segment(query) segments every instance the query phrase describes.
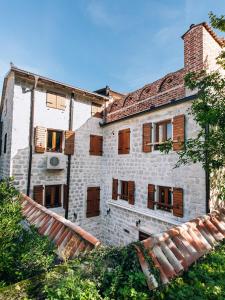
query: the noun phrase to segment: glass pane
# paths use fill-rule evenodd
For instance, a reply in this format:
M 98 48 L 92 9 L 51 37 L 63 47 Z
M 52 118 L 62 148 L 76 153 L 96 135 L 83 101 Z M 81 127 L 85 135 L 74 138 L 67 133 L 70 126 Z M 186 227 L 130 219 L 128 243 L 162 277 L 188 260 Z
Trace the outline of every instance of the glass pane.
M 47 145 L 47 149 L 50 150 L 52 150 L 52 132 L 50 131 L 48 131 Z
M 160 189 L 162 190 L 160 191 L 161 193 L 160 201 L 161 200 L 160 202 L 163 203 L 165 203 L 165 193 L 164 189 Z
M 159 125 L 159 142 L 163 142 L 163 125 Z
M 54 206 L 56 207 L 60 206 L 60 186 L 56 186 L 55 189 L 55 193 Z
M 172 139 L 172 124 L 171 123 L 167 123 L 167 140 L 170 139 Z
M 46 186 L 45 192 L 45 196 L 46 194 L 45 199 L 45 205 L 47 208 L 51 207 L 51 189 L 47 187 Z
M 61 134 L 63 133 L 59 132 L 56 132 L 56 151 L 59 152 L 60 152 L 61 148 L 60 150 L 61 146 Z
M 171 205 L 172 205 L 172 193 L 170 189 L 168 192 L 168 204 Z

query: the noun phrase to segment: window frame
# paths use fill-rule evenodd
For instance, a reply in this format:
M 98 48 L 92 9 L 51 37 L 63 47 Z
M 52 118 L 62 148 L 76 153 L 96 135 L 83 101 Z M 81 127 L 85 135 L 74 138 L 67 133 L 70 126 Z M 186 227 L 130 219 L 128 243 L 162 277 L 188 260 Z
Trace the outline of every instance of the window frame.
M 128 181 L 122 180 L 120 180 L 120 193 L 119 195 L 121 200 L 129 201 L 128 200 Z
M 62 207 L 62 185 L 58 184 L 54 184 L 56 185 L 45 185 L 44 202 L 46 208 L 55 208 Z M 56 193 L 56 188 L 60 189 L 59 190 L 58 192 L 59 198 L 59 202 L 58 200 L 59 204 L 58 205 L 54 204 L 56 203 L 52 198 L 54 197 L 54 193 Z M 50 190 L 51 196 L 50 206 L 47 206 L 46 199 L 48 189 Z
M 170 139 L 172 140 L 173 138 L 173 126 L 172 119 L 167 119 L 162 121 L 154 123 L 154 150 L 158 150 L 158 146 L 163 144 Z M 163 126 L 163 138 L 161 142 L 159 140 L 159 130 L 160 126 Z M 170 124 L 171 124 L 171 138 L 168 138 L 167 125 Z
M 172 212 L 173 208 L 173 189 L 171 187 L 163 186 L 158 186 L 158 192 L 157 190 L 158 196 L 158 201 L 156 203 L 156 207 L 157 209 L 169 212 Z M 164 189 L 165 197 L 163 202 L 162 200 L 162 193 L 161 193 Z M 171 198 L 169 200 L 169 193 Z
M 63 145 L 63 131 L 61 130 L 49 128 L 48 130 L 47 128 L 46 141 L 46 150 L 47 152 L 58 153 L 62 153 Z M 49 132 L 55 133 L 57 133 L 55 134 L 60 133 L 60 146 L 59 151 L 53 149 L 57 148 L 56 147 L 56 135 L 55 138 L 55 142 L 54 140 L 55 147 L 49 148 L 48 146 L 48 142 Z M 54 147 L 53 143 L 53 135 L 51 141 L 51 142 Z

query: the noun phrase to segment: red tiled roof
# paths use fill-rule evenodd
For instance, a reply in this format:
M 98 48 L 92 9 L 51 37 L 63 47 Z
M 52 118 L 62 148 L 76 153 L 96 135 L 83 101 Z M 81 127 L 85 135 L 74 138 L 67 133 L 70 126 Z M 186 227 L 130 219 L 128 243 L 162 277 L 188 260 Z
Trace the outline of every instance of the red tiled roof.
M 141 88 L 113 102 L 108 106 L 107 111 L 106 123 L 110 123 L 112 121 L 124 118 L 124 117 L 132 115 L 138 112 L 144 111 L 148 109 L 158 107 L 171 102 L 172 101 L 184 98 L 185 97 L 184 76 L 185 72 L 184 68 L 179 70 L 168 74 L 156 81 L 152 83 L 148 84 Z
M 28 222 L 36 227 L 41 235 L 45 235 L 49 237 L 49 239 L 53 241 L 57 247 L 58 251 L 58 255 L 62 258 L 72 258 L 76 256 L 82 252 L 87 252 L 99 245 L 100 245 L 100 241 L 93 236 L 92 235 L 70 221 L 39 204 L 27 196 L 23 194 L 22 203 L 22 211 Z
M 195 219 L 173 228 L 163 233 L 147 239 L 142 242 L 145 249 L 160 272 L 160 276 L 163 284 L 167 283 L 174 277 L 179 275 L 198 259 L 212 249 L 217 244 L 225 238 L 225 210 L 215 211 L 207 215 Z M 147 278 L 148 285 L 150 289 L 157 288 L 159 284 L 156 280 L 153 274 L 149 273 L 149 266 L 144 257 L 141 247 L 136 246 L 137 252 L 142 269 Z

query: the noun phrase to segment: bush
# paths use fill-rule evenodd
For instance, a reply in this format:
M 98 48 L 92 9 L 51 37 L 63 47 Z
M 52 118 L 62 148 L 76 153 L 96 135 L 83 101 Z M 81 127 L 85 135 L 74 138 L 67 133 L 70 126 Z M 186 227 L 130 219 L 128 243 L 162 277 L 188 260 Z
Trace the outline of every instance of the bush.
M 40 236 L 35 228 L 33 227 L 24 226 L 25 222 L 23 219 L 20 202 L 20 195 L 17 190 L 13 186 L 12 179 L 1 181 L 0 186 L 0 281 L 2 286 L 5 284 L 13 283 L 41 273 L 41 272 L 46 271 L 53 265 L 55 257 L 54 247 L 46 237 Z

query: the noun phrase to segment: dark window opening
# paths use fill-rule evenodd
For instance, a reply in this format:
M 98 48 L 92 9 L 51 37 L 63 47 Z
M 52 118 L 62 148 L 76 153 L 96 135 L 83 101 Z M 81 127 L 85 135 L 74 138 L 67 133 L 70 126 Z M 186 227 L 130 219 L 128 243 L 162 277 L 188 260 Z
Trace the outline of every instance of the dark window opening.
M 62 152 L 62 138 L 63 132 L 61 131 L 51 130 L 47 130 L 47 151 L 52 152 Z
M 139 241 L 142 241 L 150 237 L 150 235 L 144 232 L 140 231 L 139 232 Z
M 121 181 L 121 190 L 120 199 L 124 200 L 128 200 L 128 181 Z
M 45 186 L 45 206 L 48 208 L 61 207 L 61 185 L 48 185 L 50 186 Z
M 8 152 L 7 151 L 7 132 L 4 137 L 4 153 Z
M 155 147 L 154 145 L 155 150 L 158 150 L 160 144 L 161 144 L 171 139 L 172 139 L 172 125 L 171 120 L 167 120 L 167 121 L 160 122 L 156 124 L 155 129 Z
M 171 211 L 172 209 L 172 191 L 170 187 L 164 187 L 160 186 L 159 189 L 159 197 L 157 207 L 159 209 L 167 211 Z

